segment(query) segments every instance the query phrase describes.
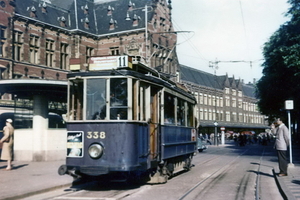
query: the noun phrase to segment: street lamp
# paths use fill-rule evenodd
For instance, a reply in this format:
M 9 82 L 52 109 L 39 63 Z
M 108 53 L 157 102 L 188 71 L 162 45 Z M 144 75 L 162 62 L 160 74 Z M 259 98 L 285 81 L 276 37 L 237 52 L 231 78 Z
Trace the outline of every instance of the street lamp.
M 217 134 L 217 129 L 218 123 L 216 120 L 214 123 L 215 128 L 214 139 L 214 145 L 217 145 L 218 144 L 218 140 L 217 142 L 218 139 Z

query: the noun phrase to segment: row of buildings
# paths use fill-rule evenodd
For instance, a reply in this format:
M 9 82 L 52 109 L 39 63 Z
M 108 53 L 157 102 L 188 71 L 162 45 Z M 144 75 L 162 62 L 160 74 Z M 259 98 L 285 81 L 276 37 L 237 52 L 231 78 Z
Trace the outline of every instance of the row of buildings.
M 227 76 L 217 76 L 197 70 L 200 66 L 186 66 L 179 64 L 176 52 L 177 37 L 172 22 L 172 0 L 30 0 L 0 0 L 0 102 L 3 109 L 12 105 L 19 108 L 28 108 L 41 115 L 46 115 L 44 110 L 61 114 L 65 112 L 66 97 L 64 93 L 66 86 L 66 75 L 71 70 L 86 70 L 89 58 L 93 56 L 122 55 L 130 55 L 138 61 L 156 69 L 174 81 L 178 81 L 184 84 L 195 96 L 198 102 L 196 112 L 199 126 L 209 132 L 215 121 L 229 130 L 256 129 L 262 129 L 266 127 L 264 118 L 257 110 L 254 84 L 245 84 L 241 81 Z M 57 130 L 43 130 L 49 128 L 33 121 L 32 127 L 37 133 L 25 139 L 24 135 L 30 136 L 30 132 L 23 133 L 24 129 L 16 133 L 22 139 L 16 140 L 15 149 L 17 159 L 34 160 L 46 160 L 61 159 L 56 156 L 61 150 L 57 146 L 64 143 L 61 139 L 61 132 Z M 51 131 L 58 131 L 57 133 L 51 133 L 51 143 L 48 136 L 39 136 L 41 130 L 47 135 Z M 27 147 L 22 146 L 23 140 L 28 140 Z M 34 143 L 46 143 L 46 148 L 42 145 L 35 146 Z M 33 101 L 40 103 L 38 107 L 34 107 Z M 55 146 L 53 142 L 53 135 L 57 137 Z
M 210 127 L 214 127 L 217 121 L 219 127 L 224 127 L 229 131 L 239 132 L 242 131 L 254 131 L 263 132 L 267 127 L 266 117 L 260 114 L 257 105 L 257 100 L 255 94 L 255 87 L 254 83 L 249 83 L 245 84 L 242 79 L 236 79 L 227 75 L 221 76 L 217 76 L 184 65 L 180 65 L 180 79 L 193 93 L 197 101 L 196 112 L 197 120 L 198 118 L 200 127 L 205 129 L 201 131 L 207 133 L 211 131 Z

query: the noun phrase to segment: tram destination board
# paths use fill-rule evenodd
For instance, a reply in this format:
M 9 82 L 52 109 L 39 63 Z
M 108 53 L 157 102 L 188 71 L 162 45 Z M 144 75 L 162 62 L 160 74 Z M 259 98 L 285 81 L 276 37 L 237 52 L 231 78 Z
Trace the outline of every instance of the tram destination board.
M 127 67 L 132 68 L 132 58 L 126 55 L 122 56 L 114 56 L 96 57 L 91 57 L 89 61 L 89 70 L 92 71 L 105 70 L 109 70 L 119 68 L 125 68 Z

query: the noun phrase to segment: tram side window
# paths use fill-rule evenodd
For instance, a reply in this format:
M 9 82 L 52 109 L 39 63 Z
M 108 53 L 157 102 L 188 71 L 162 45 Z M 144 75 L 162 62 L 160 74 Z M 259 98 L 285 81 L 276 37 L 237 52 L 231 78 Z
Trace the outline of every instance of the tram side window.
M 128 98 L 127 89 L 127 79 L 125 78 L 112 78 L 110 81 L 110 119 L 114 120 L 115 119 L 123 119 L 123 120 L 127 119 L 127 112 L 128 108 L 127 101 L 128 103 L 127 96 Z
M 193 112 L 194 108 L 193 110 L 193 105 L 190 103 L 188 103 L 188 105 L 187 110 L 188 108 L 187 113 L 187 126 L 192 127 L 193 125 L 194 116 Z
M 175 124 L 175 100 L 174 96 L 170 95 L 172 94 L 165 93 L 164 98 L 164 116 L 165 124 Z
M 185 104 L 183 100 L 179 98 L 178 97 L 177 106 L 177 125 L 181 125 L 184 126 L 185 124 L 185 112 L 186 114 Z
M 69 120 L 82 120 L 83 108 L 83 80 L 73 80 L 70 82 L 71 88 L 70 86 L 69 99 L 69 111 L 68 116 Z
M 86 108 L 86 116 L 87 120 L 96 120 L 105 119 L 106 115 L 106 79 L 88 79 L 87 81 Z

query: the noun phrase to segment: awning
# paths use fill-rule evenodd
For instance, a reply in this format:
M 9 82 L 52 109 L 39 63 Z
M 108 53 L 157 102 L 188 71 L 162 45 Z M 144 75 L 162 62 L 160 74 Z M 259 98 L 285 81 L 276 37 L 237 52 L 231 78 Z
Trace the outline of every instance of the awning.
M 9 80 L 0 80 L 0 93 L 5 94 L 3 93 L 7 93 L 17 95 L 18 98 L 32 98 L 33 95 L 46 95 L 50 101 L 68 102 L 67 101 L 67 81 L 50 80 L 38 79 L 11 79 Z

